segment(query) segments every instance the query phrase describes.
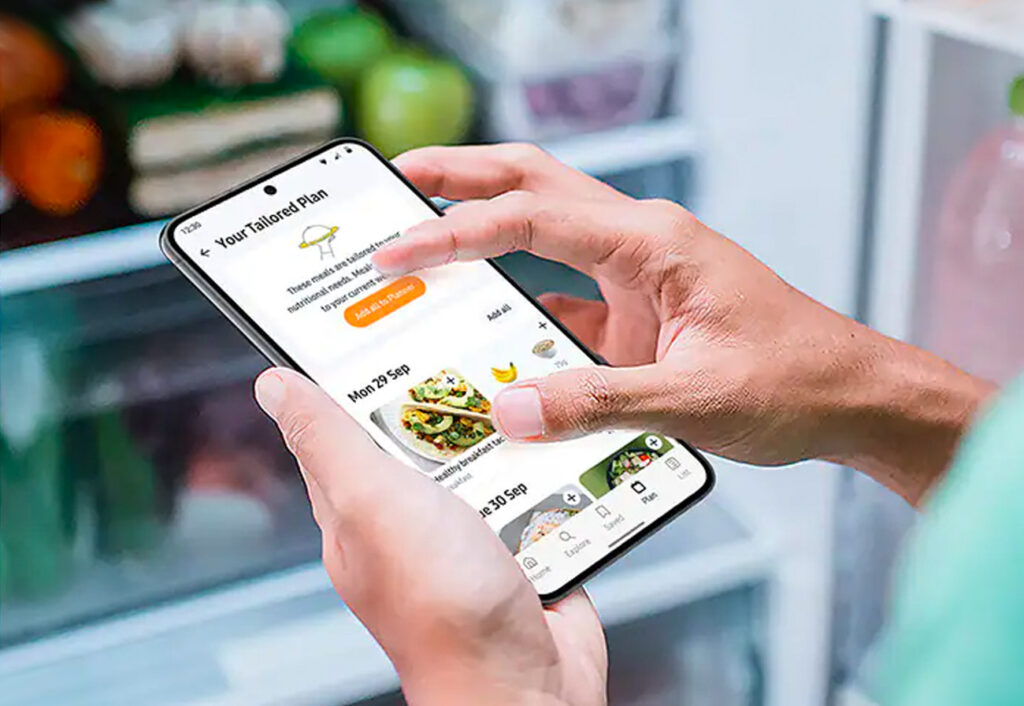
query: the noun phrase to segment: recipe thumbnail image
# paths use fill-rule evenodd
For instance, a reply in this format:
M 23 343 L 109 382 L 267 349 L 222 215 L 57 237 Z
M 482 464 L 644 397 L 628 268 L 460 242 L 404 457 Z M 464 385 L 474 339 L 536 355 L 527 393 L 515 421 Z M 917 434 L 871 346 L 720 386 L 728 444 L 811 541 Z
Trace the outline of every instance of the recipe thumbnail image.
M 590 505 L 592 501 L 581 489 L 574 485 L 567 485 L 546 498 L 504 526 L 499 533 L 500 538 L 513 554 L 518 554 L 540 539 L 556 530 L 561 525 Z
M 412 385 L 399 396 L 371 413 L 371 420 L 402 447 L 409 451 L 417 466 L 422 470 L 430 472 L 445 464 L 495 433 L 491 418 L 491 402 L 475 385 L 453 367 L 446 367 L 419 383 Z
M 637 473 L 653 463 L 672 448 L 673 444 L 667 437 L 652 433 L 644 433 L 629 442 L 583 473 L 578 480 L 596 498 L 602 497 Z

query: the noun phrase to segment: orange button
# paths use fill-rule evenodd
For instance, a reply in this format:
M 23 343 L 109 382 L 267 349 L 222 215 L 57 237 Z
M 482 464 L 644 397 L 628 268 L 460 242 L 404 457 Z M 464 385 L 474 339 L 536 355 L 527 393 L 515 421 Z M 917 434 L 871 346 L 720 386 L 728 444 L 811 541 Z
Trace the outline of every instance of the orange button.
M 366 327 L 421 296 L 426 290 L 425 283 L 417 277 L 411 276 L 404 276 L 387 286 L 349 306 L 344 313 L 345 320 L 354 327 Z

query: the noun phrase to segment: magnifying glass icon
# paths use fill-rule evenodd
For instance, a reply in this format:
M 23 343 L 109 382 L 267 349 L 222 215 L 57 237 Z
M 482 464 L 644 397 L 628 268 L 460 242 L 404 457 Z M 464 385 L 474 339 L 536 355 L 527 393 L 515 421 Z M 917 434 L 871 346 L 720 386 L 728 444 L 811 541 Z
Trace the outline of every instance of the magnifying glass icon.
M 560 531 L 558 536 L 562 541 L 566 542 L 574 540 L 575 538 L 569 531 L 563 530 Z

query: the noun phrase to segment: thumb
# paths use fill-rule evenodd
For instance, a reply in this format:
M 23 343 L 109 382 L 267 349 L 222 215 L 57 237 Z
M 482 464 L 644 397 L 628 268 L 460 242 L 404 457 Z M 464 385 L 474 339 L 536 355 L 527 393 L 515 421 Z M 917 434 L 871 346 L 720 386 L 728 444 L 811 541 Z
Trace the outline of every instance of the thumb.
M 607 428 L 653 428 L 663 425 L 664 420 L 659 420 L 658 411 L 667 408 L 662 399 L 667 395 L 664 379 L 660 382 L 656 364 L 627 368 L 591 367 L 563 371 L 541 378 L 525 381 L 498 394 L 494 401 L 493 419 L 502 433 L 510 439 L 524 441 L 550 441 L 568 438 Z
M 258 403 L 277 424 L 286 445 L 296 458 L 306 480 L 317 515 L 324 517 L 345 513 L 366 499 L 399 482 L 394 476 L 397 466 L 379 450 L 358 423 L 318 386 L 297 372 L 282 368 L 273 368 L 263 372 L 255 383 L 255 395 Z

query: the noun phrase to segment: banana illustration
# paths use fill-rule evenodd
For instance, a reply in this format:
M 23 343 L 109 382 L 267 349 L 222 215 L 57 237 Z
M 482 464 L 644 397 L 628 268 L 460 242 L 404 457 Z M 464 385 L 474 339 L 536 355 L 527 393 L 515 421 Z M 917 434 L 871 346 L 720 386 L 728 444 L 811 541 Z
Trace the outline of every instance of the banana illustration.
M 515 364 L 510 362 L 509 367 L 504 369 L 491 367 L 492 375 L 497 382 L 502 383 L 511 383 L 517 379 L 517 370 Z

